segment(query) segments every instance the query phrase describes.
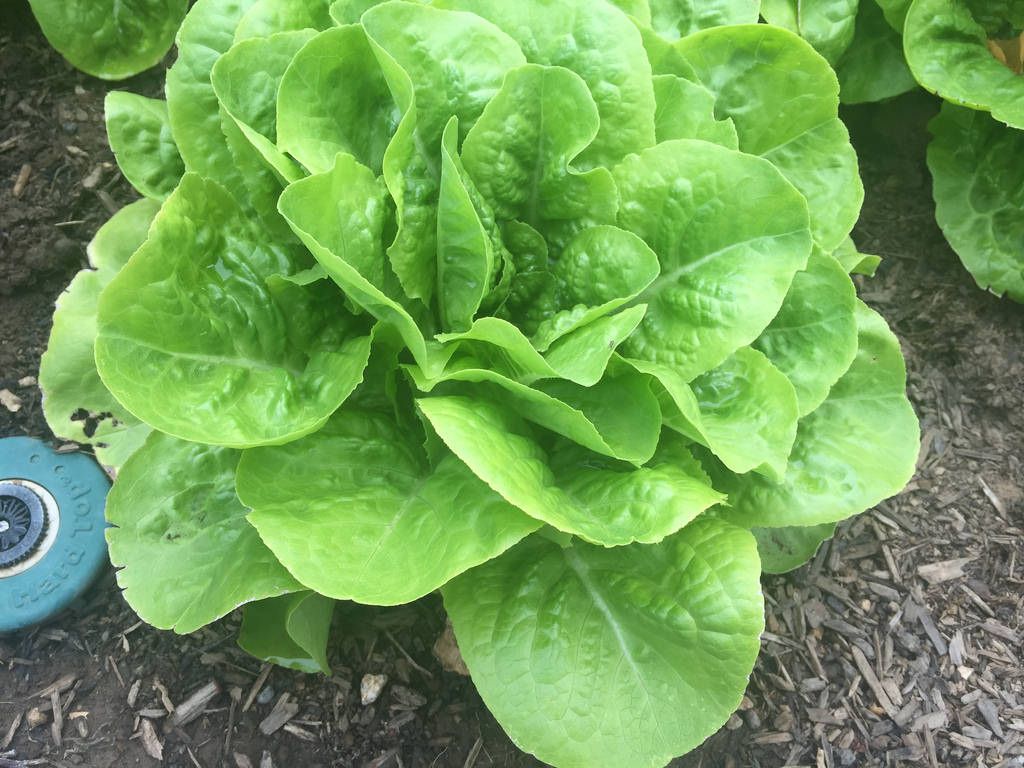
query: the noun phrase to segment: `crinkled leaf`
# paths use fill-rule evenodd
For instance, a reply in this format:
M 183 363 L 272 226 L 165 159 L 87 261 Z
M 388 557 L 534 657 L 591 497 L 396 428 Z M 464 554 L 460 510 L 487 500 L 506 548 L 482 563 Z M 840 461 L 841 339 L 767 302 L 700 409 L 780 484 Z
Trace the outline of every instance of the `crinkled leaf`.
M 130 184 L 144 196 L 157 200 L 164 200 L 174 189 L 184 172 L 184 165 L 171 133 L 166 102 L 120 91 L 110 91 L 105 100 L 105 119 L 109 142 L 119 167 Z
M 737 130 L 740 150 L 769 159 L 806 198 L 810 213 L 812 233 L 821 248 L 830 253 L 847 237 L 858 217 L 863 196 L 856 155 L 850 143 L 847 130 L 837 116 L 839 87 L 834 71 L 808 44 L 788 31 L 768 25 L 750 25 L 706 30 L 681 40 L 676 48 L 696 70 L 700 82 L 716 96 L 716 116 L 732 118 Z
M 212 71 L 212 83 L 221 105 L 262 158 L 285 180 L 294 181 L 303 176 L 298 166 L 277 147 L 277 109 L 279 86 L 286 70 L 298 51 L 316 34 L 313 30 L 282 32 L 266 37 L 247 39 L 237 43 L 217 61 Z
M 639 465 L 649 460 L 656 450 L 661 424 L 661 415 L 657 401 L 644 379 L 628 372 L 606 377 L 592 387 L 583 387 L 564 380 L 550 380 L 527 386 L 495 371 L 476 366 L 476 361 L 471 358 L 458 360 L 440 375 L 429 379 L 415 368 L 408 369 L 417 387 L 426 393 L 447 382 L 466 382 L 474 385 L 471 391 L 485 393 L 506 404 L 521 416 L 597 453 Z
M 39 383 L 43 393 L 43 410 L 51 430 L 60 438 L 94 446 L 98 459 L 107 466 L 118 467 L 145 442 L 150 430 L 116 401 L 99 378 L 94 357 L 97 307 L 100 293 L 145 240 L 151 223 L 160 207 L 155 201 L 141 200 L 128 205 L 117 213 L 99 230 L 87 249 L 91 268 L 81 271 L 58 298 L 48 345 L 40 363 Z
M 1024 167 L 1013 158 L 1024 157 L 1024 133 L 1006 127 L 984 114 L 947 104 L 929 126 L 934 138 L 928 149 L 928 164 L 933 178 L 937 220 L 947 239 L 980 286 L 998 295 L 1005 295 L 1024 303 L 1024 223 Z
M 855 24 L 861 2 L 866 6 L 874 0 L 819 0 L 815 3 L 802 0 L 761 0 L 761 14 L 769 23 L 782 27 L 798 34 L 806 40 L 833 65 L 841 58 L 854 39 Z
M 461 652 L 484 701 L 517 745 L 555 766 L 638 768 L 659 766 L 696 746 L 723 724 L 739 704 L 755 661 L 764 624 L 756 545 L 749 532 L 704 517 L 657 545 L 603 549 L 576 542 L 567 549 L 535 536 L 494 561 L 460 577 L 443 589 L 445 607 L 452 621 Z
M 860 9 L 857 17 L 854 38 L 846 52 L 835 66 L 840 84 L 840 97 L 844 105 L 879 101 L 893 97 L 916 88 L 917 84 L 906 63 L 901 36 L 887 22 L 875 0 L 861 0 Z
M 111 561 L 118 568 L 117 579 L 129 604 L 148 624 L 182 633 L 190 633 L 251 601 L 295 592 L 303 588 L 275 558 L 246 519 L 247 510 L 235 495 L 235 473 L 241 453 L 233 450 L 185 442 L 154 431 L 143 448 L 124 464 L 106 502 L 106 516 L 112 526 L 107 532 Z
M 1024 79 L 997 59 L 987 47 L 988 33 L 974 18 L 963 0 L 914 0 L 907 15 L 904 32 L 904 48 L 908 64 L 918 82 L 926 89 L 953 103 L 990 112 L 994 118 L 1016 129 L 1024 129 Z
M 331 674 L 327 656 L 327 644 L 335 602 L 309 590 L 292 594 L 251 603 L 245 606 L 238 641 L 240 647 L 254 657 L 300 672 Z
M 714 113 L 715 97 L 703 86 L 674 75 L 658 75 L 653 78 L 657 103 L 656 120 L 656 135 L 659 143 L 677 139 L 701 139 L 733 149 L 738 149 L 738 137 L 732 119 L 719 120 Z
M 49 42 L 73 65 L 93 76 L 109 80 L 124 79 L 156 65 L 169 50 L 188 8 L 188 0 L 30 0 L 32 10 Z
M 432 370 L 426 341 L 414 319 L 398 300 L 386 294 L 382 288 L 388 285 L 382 240 L 385 215 L 385 191 L 371 171 L 350 156 L 339 154 L 331 171 L 306 178 L 290 185 L 280 197 L 280 211 L 300 238 L 331 277 L 354 302 L 378 319 L 395 327 L 419 364 L 428 370 Z
M 799 415 L 804 416 L 815 410 L 825 399 L 831 387 L 845 372 L 853 361 L 857 350 L 857 326 L 855 317 L 856 291 L 845 269 L 833 258 L 815 251 L 808 263 L 807 269 L 797 274 L 778 314 L 754 345 L 793 383 L 799 403 Z
M 95 359 L 104 383 L 129 411 L 158 429 L 181 438 L 218 445 L 242 447 L 288 441 L 320 428 L 360 382 L 369 353 L 370 339 L 363 325 L 341 308 L 336 291 L 324 283 L 303 287 L 282 282 L 275 290 L 265 282 L 271 276 L 299 271 L 294 255 L 281 248 L 215 183 L 188 173 L 155 220 L 148 240 L 104 291 L 100 303 Z
M 458 153 L 458 120 L 453 116 L 444 132 L 441 153 L 442 162 L 438 209 L 437 238 L 438 301 L 442 327 L 455 330 L 463 330 L 469 327 L 489 288 L 492 275 L 496 266 L 494 248 L 471 191 L 472 181 L 468 178 Z
M 628 17 L 611 4 L 592 0 L 564 0 L 556 4 L 543 0 L 435 0 L 436 4 L 472 12 L 490 20 L 518 41 L 529 62 L 572 70 L 585 81 L 595 102 L 600 118 L 590 145 L 583 148 L 578 162 L 583 167 L 614 164 L 630 153 L 652 146 L 655 142 L 653 118 L 654 100 L 650 76 L 650 65 L 645 54 L 640 34 Z M 563 83 L 547 81 L 551 88 L 564 88 Z
M 689 384 L 670 367 L 662 364 L 631 360 L 633 366 L 657 379 L 662 389 L 661 399 L 667 425 L 708 448 L 732 471 L 742 473 L 754 470 L 774 478 L 781 477 L 785 473 L 787 461 L 795 437 L 798 417 L 796 396 L 792 384 L 764 355 L 750 348 L 741 348 L 718 367 L 697 377 Z
M 533 338 L 534 345 L 543 353 L 564 336 L 604 317 L 638 296 L 657 278 L 660 268 L 657 255 L 636 235 L 613 226 L 602 225 L 584 230 L 577 234 L 549 267 L 554 283 L 554 306 L 544 308 L 552 315 L 541 322 Z
M 282 78 L 277 105 L 278 148 L 290 154 L 314 174 L 330 171 L 339 152 L 349 153 L 379 174 L 383 165 L 384 152 L 398 124 L 399 115 L 383 74 L 361 27 L 347 26 L 321 32 L 298 52 Z M 338 88 L 337 83 L 350 83 L 352 87 Z
M 661 36 L 669 40 L 675 40 L 707 28 L 728 25 L 757 23 L 761 0 L 649 0 L 653 29 Z
M 812 245 L 804 199 L 769 162 L 702 141 L 681 140 L 664 143 L 626 160 L 614 171 L 621 198 L 619 225 L 642 237 L 661 258 L 661 274 L 639 298 L 649 305 L 644 321 L 623 347 L 625 356 L 670 365 L 685 382 L 719 365 L 739 348 L 753 342 L 778 311 L 796 272 L 804 267 Z
M 267 37 L 279 33 L 311 29 L 317 31 L 328 29 L 335 24 L 329 13 L 330 0 L 256 0 L 240 20 L 235 31 L 235 42 L 253 38 Z
M 610 0 L 608 1 L 639 22 L 649 26 L 651 21 L 651 12 L 648 0 Z
M 327 596 L 378 605 L 404 604 L 430 593 L 460 573 L 493 558 L 539 527 L 537 522 L 503 500 L 459 460 L 450 454 L 431 468 L 419 446 L 390 419 L 346 409 L 316 434 L 285 446 L 246 451 L 239 470 L 238 487 L 242 500 L 253 509 L 249 518 L 271 550 L 304 584 Z
M 595 137 L 600 124 L 597 109 L 584 81 L 571 70 L 531 64 L 509 71 L 502 86 L 464 141 L 462 156 L 468 173 L 499 219 L 519 219 L 543 234 L 555 222 L 613 223 L 617 201 L 614 182 L 607 168 L 596 168 L 582 173 L 569 165 Z
M 826 523 L 816 526 L 785 527 L 779 528 L 754 528 L 751 532 L 757 540 L 757 546 L 763 572 L 771 574 L 781 574 L 797 569 L 813 558 L 823 543 L 834 536 L 838 523 Z
M 165 86 L 171 130 L 187 171 L 192 171 L 221 184 L 240 200 L 244 200 L 245 183 L 235 164 L 221 129 L 221 115 L 219 105 L 211 80 L 211 72 L 218 58 L 230 48 L 234 39 L 234 31 L 243 15 L 257 0 L 197 0 L 177 33 L 178 52 L 176 61 L 167 74 Z
M 660 463 L 644 468 L 625 468 L 568 446 L 557 447 L 550 456 L 525 421 L 511 409 L 487 400 L 451 396 L 426 398 L 416 401 L 439 436 L 477 475 L 517 508 L 557 529 L 605 546 L 621 546 L 635 541 L 654 544 L 687 524 L 705 509 L 724 499 L 701 476 L 673 463 Z M 551 461 L 560 454 L 563 460 L 556 472 Z
M 853 364 L 831 390 L 824 404 L 800 422 L 786 477 L 778 485 L 758 475 L 715 475 L 716 483 L 728 493 L 731 506 L 722 510 L 722 516 L 746 527 L 781 527 L 815 525 L 839 521 L 865 510 L 902 490 L 913 474 L 919 448 L 919 424 L 905 393 L 906 371 L 898 341 L 880 316 L 858 301 L 859 350 Z

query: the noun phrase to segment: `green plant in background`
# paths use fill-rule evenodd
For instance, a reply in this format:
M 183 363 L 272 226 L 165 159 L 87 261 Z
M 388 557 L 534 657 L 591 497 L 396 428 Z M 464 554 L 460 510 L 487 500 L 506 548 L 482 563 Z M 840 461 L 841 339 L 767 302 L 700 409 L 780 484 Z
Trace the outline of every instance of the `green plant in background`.
M 1024 144 L 1020 131 L 1024 126 L 1024 57 L 1021 34 L 1024 29 L 1024 2 L 1017 0 L 834 0 L 812 4 L 791 0 L 763 0 L 762 13 L 769 22 L 800 33 L 837 67 L 844 103 L 884 100 L 919 85 L 945 99 L 941 112 L 929 126 L 934 138 L 928 150 L 928 164 L 933 177 L 937 220 L 951 246 L 980 285 L 998 295 L 1024 302 L 1024 167 L 1006 160 L 1019 154 Z
M 49 42 L 74 66 L 93 76 L 110 80 L 124 79 L 156 65 L 171 48 L 177 31 L 187 12 L 189 0 L 29 0 L 33 12 Z
M 757 21 L 757 3 L 647 0 L 436 0 L 432 3 L 300 0 L 198 0 L 178 33 L 178 59 L 168 74 L 166 103 L 115 92 L 108 99 L 108 128 L 118 164 L 146 199 L 124 209 L 101 230 L 90 249 L 92 265 L 61 299 L 40 376 L 48 419 L 56 434 L 96 444 L 98 455 L 121 469 L 108 501 L 110 553 L 128 602 L 153 625 L 188 633 L 244 605 L 241 645 L 259 657 L 308 671 L 323 669 L 334 600 L 394 606 L 440 590 L 477 689 L 516 744 L 557 766 L 661 765 L 705 740 L 738 705 L 757 654 L 764 619 L 759 574 L 796 567 L 844 520 L 902 489 L 913 471 L 919 438 L 898 343 L 881 318 L 858 300 L 848 271 L 874 268 L 848 240 L 863 198 L 854 153 L 837 114 L 839 85 L 827 62 L 796 35 Z

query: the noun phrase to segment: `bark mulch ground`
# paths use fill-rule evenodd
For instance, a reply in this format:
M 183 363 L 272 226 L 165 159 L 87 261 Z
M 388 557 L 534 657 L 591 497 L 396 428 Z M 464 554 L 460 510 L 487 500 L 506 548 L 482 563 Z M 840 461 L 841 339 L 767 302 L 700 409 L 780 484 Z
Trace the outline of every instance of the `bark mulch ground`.
M 1024 768 L 1024 468 L 1024 309 L 977 290 L 936 229 L 925 160 L 926 122 L 936 104 L 921 94 L 846 113 L 862 160 L 868 201 L 855 236 L 862 249 L 886 257 L 876 279 L 862 281 L 862 296 L 886 316 L 903 342 L 910 373 L 910 393 L 922 419 L 923 442 L 918 474 L 903 495 L 845 525 L 808 566 L 792 574 L 764 580 L 769 615 L 763 650 L 741 710 L 703 748 L 673 764 L 689 768 L 926 766 Z M 235 648 L 236 616 L 185 639 L 138 623 L 108 574 L 76 611 L 30 632 L 0 639 L 0 768 L 27 766 L 297 768 L 462 768 L 538 766 L 511 746 L 466 678 L 446 670 L 433 651 L 445 622 L 438 599 L 389 610 L 341 607 L 331 650 L 332 676 L 306 676 L 262 665 Z M 105 217 L 131 197 L 106 148 L 102 122 L 104 84 L 72 71 L 45 43 L 23 5 L 14 4 L 0 29 L 0 388 L 20 399 L 20 408 L 0 404 L 0 435 L 51 437 L 42 419 L 35 379 L 54 299 L 85 261 L 84 246 Z M 378 698 L 364 706 L 359 690 L 366 675 L 387 676 Z M 152 95 L 159 92 L 159 76 L 144 76 L 122 87 Z

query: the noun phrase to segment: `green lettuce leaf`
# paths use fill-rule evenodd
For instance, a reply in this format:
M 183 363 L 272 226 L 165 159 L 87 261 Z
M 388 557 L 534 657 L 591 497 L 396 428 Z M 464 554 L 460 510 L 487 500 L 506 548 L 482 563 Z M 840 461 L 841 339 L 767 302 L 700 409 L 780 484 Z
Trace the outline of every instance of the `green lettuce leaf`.
M 134 454 L 124 465 L 106 503 L 106 516 L 112 527 L 107 532 L 111 561 L 119 569 L 116 576 L 128 602 L 141 618 L 158 628 L 190 633 L 251 601 L 295 592 L 304 589 L 275 558 L 246 519 L 247 510 L 235 495 L 235 473 L 241 454 L 237 451 L 182 441 L 154 432 L 141 450 Z
M 444 602 L 477 690 L 514 742 L 546 762 L 561 766 L 655 767 L 696 746 L 717 729 L 739 704 L 759 649 L 759 637 L 764 625 L 755 540 L 748 532 L 713 519 L 701 518 L 659 544 L 602 549 L 577 542 L 565 548 L 536 535 L 497 559 L 458 578 L 443 589 Z
M 658 143 L 679 139 L 699 139 L 721 145 L 730 149 L 738 149 L 738 138 L 734 124 L 730 118 L 719 120 L 714 113 L 715 97 L 703 86 L 675 75 L 656 75 L 654 81 L 657 109 L 655 118 Z
M 87 249 L 90 268 L 79 272 L 63 294 L 58 297 L 48 346 L 40 362 L 39 383 L 43 393 L 43 411 L 51 430 L 60 438 L 84 444 L 92 444 L 101 463 L 117 468 L 142 445 L 151 430 L 118 403 L 102 383 L 96 368 L 94 349 L 97 331 L 96 315 L 100 293 L 145 240 L 151 223 L 159 208 L 155 201 L 141 200 L 122 208 L 99 230 Z
M 758 22 L 761 0 L 649 0 L 652 28 L 660 35 L 669 40 L 676 40 L 704 29 L 726 25 L 751 24 Z
M 564 445 L 557 450 L 564 457 L 559 471 L 553 471 L 551 457 L 527 423 L 509 409 L 481 399 L 449 396 L 424 398 L 416 402 L 444 443 L 482 479 L 511 503 L 534 518 L 594 543 L 615 548 L 632 542 L 655 543 L 685 526 L 704 510 L 724 499 L 703 478 L 676 462 L 655 462 L 652 467 L 632 468 L 615 465 Z
M 771 574 L 783 574 L 799 568 L 813 558 L 823 543 L 834 536 L 838 523 L 826 523 L 815 526 L 768 528 L 755 528 L 751 531 L 756 539 L 763 572 Z
M 802 0 L 761 0 L 761 15 L 771 24 L 782 27 L 798 34 L 810 43 L 830 64 L 835 65 L 853 42 L 859 4 L 869 5 L 874 0 L 820 0 L 816 3 L 807 3 Z
M 188 8 L 188 0 L 29 0 L 32 10 L 49 42 L 73 65 L 93 76 L 109 80 L 124 79 L 156 65 L 170 49 Z
M 937 220 L 950 244 L 981 287 L 1024 303 L 1024 253 L 1020 245 L 1024 236 L 1024 220 L 1021 215 L 1024 204 L 1024 168 L 1012 159 L 1024 156 L 1024 133 L 1008 128 L 985 114 L 946 103 L 929 127 L 934 137 L 928 149 L 928 165 L 933 178 Z
M 717 485 L 729 494 L 730 507 L 722 509 L 721 516 L 745 527 L 780 527 L 817 525 L 839 521 L 861 512 L 902 490 L 913 474 L 919 449 L 919 429 L 917 419 L 905 394 L 906 372 L 898 341 L 878 314 L 858 302 L 857 313 L 859 348 L 855 360 L 818 409 L 801 420 L 785 479 L 777 484 L 756 474 L 739 476 L 712 473 Z
M 749 25 L 706 30 L 680 40 L 676 48 L 694 68 L 701 83 L 716 96 L 716 116 L 732 118 L 738 133 L 740 150 L 766 158 L 776 166 L 807 200 L 814 238 L 823 251 L 832 252 L 850 232 L 859 215 L 863 194 L 856 158 L 846 127 L 837 117 L 839 88 L 835 73 L 810 45 L 786 30 L 768 25 Z
M 266 282 L 268 277 L 299 271 L 293 255 L 273 242 L 218 184 L 188 173 L 159 213 L 147 241 L 104 291 L 100 303 L 95 361 L 105 384 L 128 411 L 160 430 L 183 439 L 233 447 L 281 443 L 319 429 L 359 383 L 369 355 L 370 338 L 363 324 L 342 309 L 337 295 L 326 282 L 304 287 L 284 282 L 275 287 Z
M 267 37 L 282 32 L 290 32 L 311 29 L 317 31 L 328 29 L 335 24 L 329 13 L 330 0 L 258 0 L 248 8 L 240 20 L 235 31 L 235 42 L 253 38 Z
M 904 48 L 908 64 L 918 82 L 927 90 L 955 104 L 989 112 L 998 120 L 1016 129 L 1024 129 L 1024 79 L 995 58 L 987 47 L 988 33 L 974 18 L 964 0 L 914 0 L 907 15 L 904 34 Z
M 718 366 L 736 350 L 754 341 L 778 311 L 796 272 L 804 267 L 811 247 L 806 205 L 802 197 L 768 161 L 705 142 L 684 140 L 664 143 L 626 159 L 614 172 L 621 200 L 618 225 L 642 237 L 659 256 L 662 273 L 639 298 L 649 306 L 644 320 L 623 346 L 625 356 L 669 366 L 685 381 Z M 742 187 L 734 181 L 743 178 Z
M 184 165 L 171 133 L 166 102 L 120 91 L 110 91 L 105 100 L 105 116 L 108 139 L 120 169 L 130 184 L 144 196 L 156 200 L 166 199 L 178 183 L 184 172 Z
M 836 66 L 840 87 L 840 97 L 844 105 L 879 101 L 891 98 L 916 88 L 917 84 L 906 62 L 901 35 L 888 24 L 876 0 L 861 0 L 853 41 Z M 902 23 L 897 29 L 902 30 Z
M 327 656 L 327 643 L 335 602 L 309 590 L 288 595 L 253 602 L 244 607 L 242 624 L 238 639 L 239 647 L 259 659 L 302 672 L 331 674 Z
M 246 450 L 239 469 L 238 487 L 241 498 L 252 510 L 249 519 L 273 552 L 305 584 L 326 596 L 382 606 L 406 603 L 430 593 L 460 573 L 500 554 L 541 525 L 503 500 L 460 461 L 451 455 L 430 467 L 423 452 L 396 423 L 386 417 L 345 409 L 317 434 L 281 447 Z

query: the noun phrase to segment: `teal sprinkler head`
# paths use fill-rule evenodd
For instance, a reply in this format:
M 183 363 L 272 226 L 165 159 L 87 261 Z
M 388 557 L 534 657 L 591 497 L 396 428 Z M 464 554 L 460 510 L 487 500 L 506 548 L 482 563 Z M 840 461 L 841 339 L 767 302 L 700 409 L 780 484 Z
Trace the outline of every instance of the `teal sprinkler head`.
M 0 438 L 0 634 L 22 630 L 42 622 L 66 609 L 86 591 L 108 562 L 105 540 L 104 504 L 111 481 L 91 457 L 80 453 L 58 454 L 43 442 L 28 437 Z

